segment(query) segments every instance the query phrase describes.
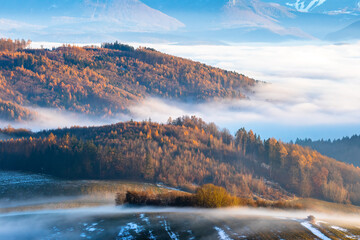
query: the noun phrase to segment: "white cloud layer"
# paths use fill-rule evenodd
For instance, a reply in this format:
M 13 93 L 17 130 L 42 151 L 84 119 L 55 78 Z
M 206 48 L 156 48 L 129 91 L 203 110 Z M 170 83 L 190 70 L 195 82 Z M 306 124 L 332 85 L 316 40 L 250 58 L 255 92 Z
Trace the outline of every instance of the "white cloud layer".
M 69 127 L 78 126 L 98 126 L 115 123 L 121 121 L 126 121 L 130 119 L 130 116 L 124 115 L 120 115 L 110 118 L 90 116 L 85 114 L 76 113 L 64 110 L 47 108 L 29 108 L 32 112 L 36 112 L 36 119 L 31 121 L 11 122 L 10 125 L 16 128 L 23 128 L 30 129 L 33 131 L 38 131 L 46 129 L 52 129 Z M 9 122 L 0 121 L 0 128 L 8 126 Z
M 0 31 L 4 31 L 4 32 L 8 31 L 17 30 L 30 30 L 28 29 L 34 30 L 38 30 L 44 28 L 43 26 L 30 24 L 25 22 L 18 21 L 9 19 L 0 18 Z
M 132 113 L 138 118 L 150 117 L 158 121 L 164 121 L 170 116 L 178 116 L 186 114 L 201 116 L 207 121 L 213 121 L 221 126 L 228 127 L 236 126 L 240 127 L 245 126 L 252 128 L 259 126 L 263 129 L 283 126 L 298 133 L 298 129 L 321 129 L 322 134 L 328 129 L 328 133 L 323 136 L 308 134 L 300 137 L 310 136 L 315 138 L 328 137 L 340 137 L 344 135 L 358 133 L 360 122 L 360 78 L 359 73 L 360 43 L 343 45 L 321 44 L 317 45 L 309 44 L 304 45 L 292 44 L 285 45 L 217 46 L 188 46 L 166 45 L 150 45 L 158 50 L 175 55 L 200 61 L 211 65 L 245 74 L 258 80 L 265 81 L 270 84 L 261 84 L 254 89 L 255 93 L 247 100 L 212 102 L 194 105 L 163 101 L 159 99 L 148 99 L 141 104 L 132 108 Z M 290 134 L 278 135 L 273 131 L 274 136 L 286 139 L 294 139 L 295 135 Z M 335 128 L 347 128 L 341 135 L 330 133 Z M 354 126 L 350 134 L 349 126 Z M 341 134 L 341 130 L 337 130 Z

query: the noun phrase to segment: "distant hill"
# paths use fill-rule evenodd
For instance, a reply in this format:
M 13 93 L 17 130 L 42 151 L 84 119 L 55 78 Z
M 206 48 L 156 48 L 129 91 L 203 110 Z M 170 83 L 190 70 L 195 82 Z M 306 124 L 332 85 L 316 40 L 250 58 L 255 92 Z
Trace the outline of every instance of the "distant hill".
M 327 40 L 335 41 L 350 40 L 356 40 L 360 39 L 360 21 L 357 21 L 338 31 L 328 34 L 326 37 Z
M 13 133 L 25 138 L 4 141 L 0 141 L 0 170 L 18 170 L 45 173 L 65 178 L 100 179 L 128 179 L 140 181 L 161 182 L 174 187 L 190 188 L 195 185 L 210 183 L 225 187 L 229 191 L 240 196 L 249 196 L 273 199 L 287 198 L 292 196 L 289 192 L 302 197 L 311 197 L 336 202 L 360 204 L 360 169 L 324 156 L 313 150 L 292 144 L 286 144 L 274 139 L 263 140 L 251 131 L 239 130 L 234 138 L 227 130 L 219 131 L 214 124 L 208 124 L 195 117 L 184 117 L 169 121 L 168 125 L 149 122 L 128 122 L 99 127 L 61 129 L 31 133 L 21 130 L 17 131 L 9 128 L 1 132 L 9 138 Z
M 344 138 L 331 141 L 332 140 L 323 140 L 313 141 L 310 139 L 300 140 L 299 138 L 296 142 L 296 144 L 309 147 L 327 156 L 334 158 L 338 160 L 349 164 L 353 164 L 355 166 L 360 167 L 360 135 L 355 135 L 351 137 L 344 137 Z
M 246 97 L 246 92 L 256 84 L 255 80 L 240 74 L 223 70 L 193 61 L 164 54 L 153 49 L 145 48 L 135 49 L 131 46 L 116 43 L 112 44 L 104 44 L 102 48 L 89 47 L 85 48 L 75 47 L 62 47 L 52 50 L 40 49 L 32 50 L 28 49 L 6 50 L 0 52 L 0 107 L 6 102 L 6 108 L 14 111 L 14 113 L 0 115 L 4 120 L 29 118 L 30 113 L 25 113 L 21 106 L 56 108 L 89 114 L 106 115 L 127 111 L 129 106 L 149 96 L 186 101 L 200 102 L 218 98 L 234 98 L 238 99 Z

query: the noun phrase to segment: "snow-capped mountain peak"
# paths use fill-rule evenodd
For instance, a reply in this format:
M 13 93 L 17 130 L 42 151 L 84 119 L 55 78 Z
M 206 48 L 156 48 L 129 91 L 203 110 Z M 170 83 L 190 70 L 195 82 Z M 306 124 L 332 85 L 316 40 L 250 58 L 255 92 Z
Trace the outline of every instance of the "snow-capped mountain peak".
M 308 12 L 313 9 L 317 7 L 318 7 L 326 2 L 326 0 L 316 0 L 306 1 L 296 0 L 296 2 L 294 3 L 286 3 L 287 6 L 294 7 L 297 11 L 302 12 Z

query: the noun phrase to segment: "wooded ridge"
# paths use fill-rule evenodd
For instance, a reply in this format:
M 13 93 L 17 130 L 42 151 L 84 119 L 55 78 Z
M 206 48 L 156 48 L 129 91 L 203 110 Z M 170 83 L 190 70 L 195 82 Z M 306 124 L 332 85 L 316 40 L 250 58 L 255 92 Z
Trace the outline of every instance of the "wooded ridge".
M 117 42 L 104 44 L 100 47 L 86 47 L 64 46 L 50 50 L 44 49 L 26 49 L 26 42 L 0 39 L 0 118 L 7 120 L 25 120 L 35 116 L 23 106 L 54 108 L 95 115 L 108 116 L 121 112 L 127 112 L 130 105 L 136 103 L 148 96 L 183 101 L 201 102 L 218 98 L 244 98 L 256 81 L 243 75 L 213 67 L 186 59 L 164 54 L 150 48 L 141 47 L 137 49 Z
M 128 179 L 140 181 L 162 182 L 171 186 L 186 189 L 209 183 L 224 187 L 232 194 L 248 197 L 250 196 L 276 200 L 292 197 L 289 192 L 302 197 L 311 197 L 336 202 L 360 204 L 360 169 L 324 156 L 313 150 L 293 144 L 287 144 L 272 138 L 264 140 L 250 130 L 239 129 L 234 137 L 226 130 L 219 131 L 213 123 L 208 124 L 195 117 L 182 117 L 165 124 L 160 124 L 148 121 L 138 122 L 132 121 L 99 127 L 88 127 L 52 130 L 33 133 L 20 139 L 0 141 L 0 169 L 31 171 L 50 174 L 65 178 L 104 179 Z M 29 134 L 18 130 L 17 134 Z

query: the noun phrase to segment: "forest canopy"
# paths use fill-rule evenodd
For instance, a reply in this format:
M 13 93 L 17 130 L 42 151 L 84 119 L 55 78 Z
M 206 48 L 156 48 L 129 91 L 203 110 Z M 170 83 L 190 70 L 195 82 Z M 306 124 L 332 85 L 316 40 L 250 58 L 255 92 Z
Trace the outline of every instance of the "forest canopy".
M 27 41 L 23 39 L 19 40 L 15 40 L 3 38 L 0 38 L 0 51 L 7 51 L 12 52 L 16 51 L 20 49 L 24 49 L 30 45 L 31 43 L 30 39 L 29 41 L 28 39 Z
M 313 150 L 293 144 L 287 144 L 272 138 L 264 140 L 250 130 L 239 129 L 234 137 L 226 130 L 220 130 L 212 123 L 206 123 L 197 117 L 184 117 L 169 121 L 168 125 L 146 121 L 140 122 L 132 121 L 99 127 L 78 127 L 33 133 L 18 139 L 0 141 L 0 169 L 19 170 L 50 174 L 65 178 L 100 179 L 127 179 L 139 181 L 162 182 L 171 186 L 190 189 L 196 186 L 210 183 L 223 187 L 232 194 L 239 196 L 272 199 L 281 199 L 292 198 L 293 194 L 303 197 L 311 197 L 335 202 L 360 204 L 360 169 L 324 156 Z
M 311 148 L 325 155 L 336 159 L 345 163 L 352 164 L 357 167 L 360 167 L 360 135 L 354 135 L 351 137 L 343 137 L 342 139 L 332 140 L 323 140 L 312 141 L 311 139 L 307 139 L 301 140 L 297 138 L 296 143 L 302 146 L 312 147 Z
M 191 101 L 200 102 L 220 98 L 244 98 L 248 90 L 256 84 L 255 80 L 240 74 L 216 68 L 197 62 L 161 53 L 153 49 L 142 47 L 137 48 L 119 43 L 105 43 L 100 47 L 86 47 L 64 46 L 50 50 L 46 49 L 26 49 L 28 42 L 3 39 L 0 42 L 0 74 L 0 101 L 8 103 L 5 107 L 14 111 L 1 117 L 5 119 L 21 120 L 30 118 L 30 113 L 24 113 L 23 106 L 54 108 L 93 115 L 108 116 L 121 112 L 127 112 L 130 105 L 138 102 L 149 96 L 182 101 Z

